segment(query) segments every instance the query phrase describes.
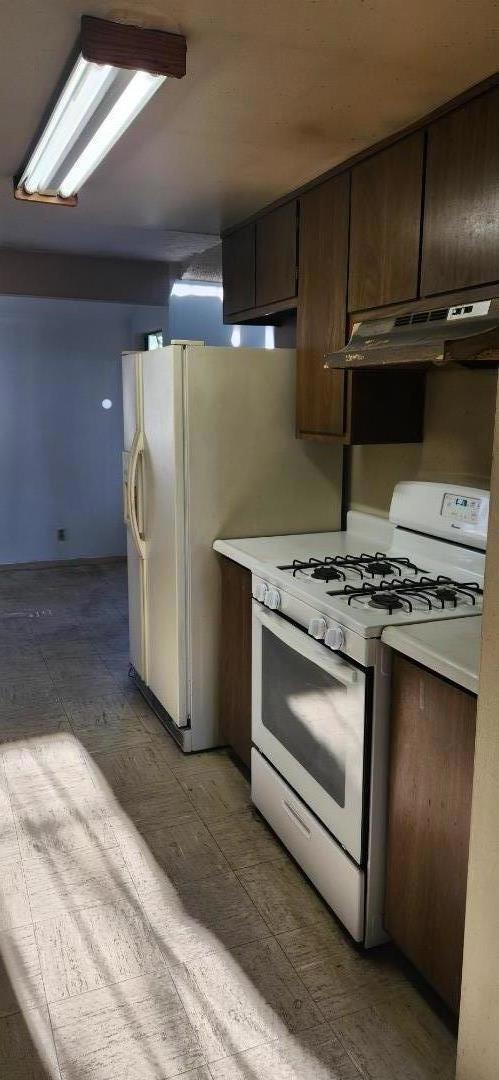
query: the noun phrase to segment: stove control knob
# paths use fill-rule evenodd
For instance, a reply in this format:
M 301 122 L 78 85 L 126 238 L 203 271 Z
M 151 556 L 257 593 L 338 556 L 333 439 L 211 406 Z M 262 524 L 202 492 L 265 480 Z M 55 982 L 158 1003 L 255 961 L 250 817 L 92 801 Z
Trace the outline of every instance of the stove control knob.
M 253 590 L 253 595 L 254 599 L 264 604 L 266 599 L 268 588 L 268 586 L 265 582 L 259 581 L 254 584 Z
M 278 610 L 280 606 L 281 602 L 281 597 L 278 589 L 273 586 L 268 586 L 264 602 L 266 607 L 272 610 Z
M 325 635 L 325 644 L 331 649 L 335 651 L 342 650 L 345 644 L 345 634 L 343 629 L 339 624 L 335 624 L 330 626 Z
M 308 629 L 308 634 L 316 640 L 324 640 L 326 634 L 327 626 L 325 619 L 320 617 L 311 618 Z

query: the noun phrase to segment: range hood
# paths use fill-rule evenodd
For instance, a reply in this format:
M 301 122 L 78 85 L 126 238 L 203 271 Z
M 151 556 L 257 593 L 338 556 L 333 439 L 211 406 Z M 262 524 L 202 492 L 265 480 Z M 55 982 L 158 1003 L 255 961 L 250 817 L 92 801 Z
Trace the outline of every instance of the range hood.
M 499 367 L 499 297 L 450 307 L 443 307 L 356 322 L 353 327 L 351 338 L 346 347 L 326 357 L 325 368 L 341 370 L 405 368 L 425 368 L 435 365 L 454 365 L 474 367 Z

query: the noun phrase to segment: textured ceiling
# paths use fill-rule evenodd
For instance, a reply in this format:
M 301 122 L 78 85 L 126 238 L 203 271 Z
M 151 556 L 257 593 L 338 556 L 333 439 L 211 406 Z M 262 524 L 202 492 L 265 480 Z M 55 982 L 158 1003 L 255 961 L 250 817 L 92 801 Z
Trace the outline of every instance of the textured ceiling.
M 120 6 L 101 0 L 85 3 L 84 12 L 184 32 L 188 40 L 188 73 L 183 81 L 169 80 L 83 189 L 77 209 L 14 203 L 10 180 L 20 163 L 76 37 L 83 0 L 18 0 L 0 5 L 0 245 L 128 255 L 138 257 L 184 259 L 210 245 L 220 229 L 404 125 L 493 72 L 499 55 L 499 8 L 496 0 L 422 0 L 410 5 L 404 0 L 162 0 Z
M 219 243 L 203 253 L 195 256 L 190 260 L 184 264 L 182 277 L 191 280 L 195 280 L 208 281 L 214 283 L 222 283 L 222 245 Z

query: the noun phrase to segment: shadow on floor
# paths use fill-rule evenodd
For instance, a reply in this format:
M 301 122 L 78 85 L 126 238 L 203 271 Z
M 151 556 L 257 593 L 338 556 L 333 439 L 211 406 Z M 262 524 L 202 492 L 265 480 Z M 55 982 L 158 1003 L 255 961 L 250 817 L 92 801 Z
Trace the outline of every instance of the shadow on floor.
M 63 1076 L 65 1080 L 154 1080 L 182 1075 L 190 1080 L 291 1080 L 311 1076 L 326 1080 L 383 1080 L 404 1075 L 423 1080 L 451 1080 L 455 1042 L 439 1017 L 424 1001 L 393 949 L 359 952 L 251 806 L 247 780 L 223 751 L 184 757 L 127 680 L 126 582 L 122 566 L 9 572 L 0 582 L 0 637 L 0 795 L 5 809 L 0 846 L 0 868 L 11 867 L 0 905 L 4 928 L 0 936 L 0 1059 L 5 1053 L 12 1080 Z

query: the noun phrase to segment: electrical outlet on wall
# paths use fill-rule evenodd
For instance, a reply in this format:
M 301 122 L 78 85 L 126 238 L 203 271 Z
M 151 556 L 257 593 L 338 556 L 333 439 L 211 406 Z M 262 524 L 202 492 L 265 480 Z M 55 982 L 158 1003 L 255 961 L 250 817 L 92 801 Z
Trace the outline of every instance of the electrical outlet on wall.
M 66 529 L 64 528 L 58 528 L 57 533 L 57 537 L 58 541 L 66 541 L 67 538 L 66 533 Z

